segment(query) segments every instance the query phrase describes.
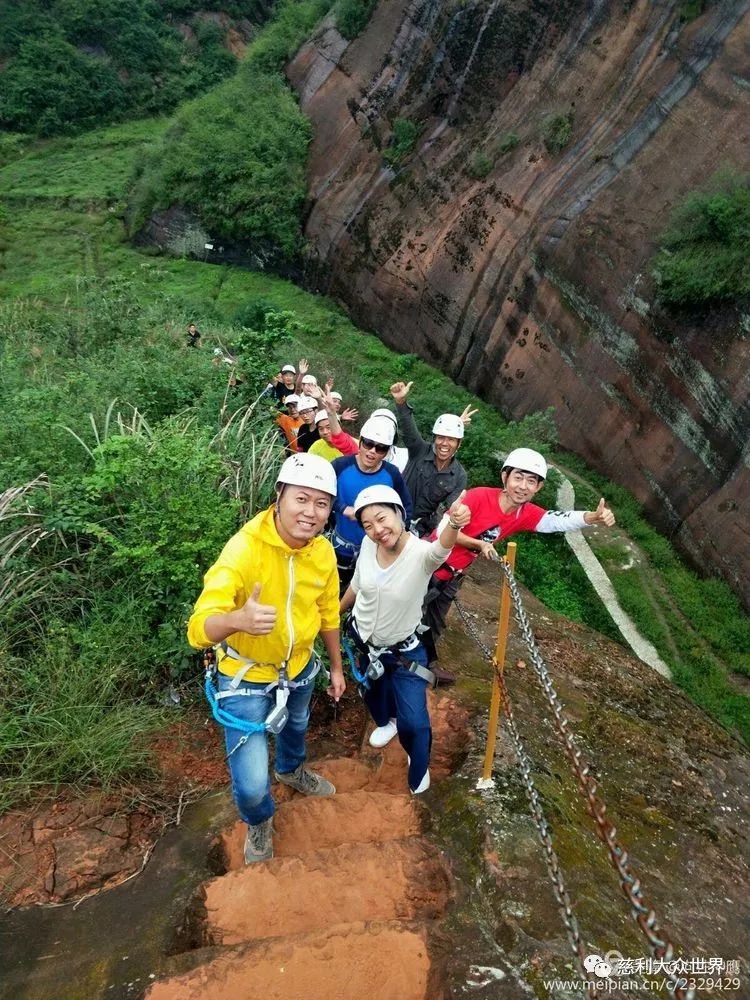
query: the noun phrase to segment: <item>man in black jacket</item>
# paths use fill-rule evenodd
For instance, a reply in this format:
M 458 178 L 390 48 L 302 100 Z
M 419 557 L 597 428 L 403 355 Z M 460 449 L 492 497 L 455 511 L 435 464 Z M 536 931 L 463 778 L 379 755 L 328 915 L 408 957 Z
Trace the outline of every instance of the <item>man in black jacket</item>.
M 432 440 L 423 439 L 418 429 L 407 397 L 413 383 L 397 382 L 389 388 L 396 404 L 396 410 L 402 434 L 402 441 L 408 451 L 408 460 L 403 475 L 412 498 L 414 508 L 412 527 L 420 537 L 426 536 L 436 527 L 442 512 L 450 506 L 467 486 L 467 474 L 456 455 L 464 435 L 464 419 L 454 414 L 441 414 L 434 423 Z

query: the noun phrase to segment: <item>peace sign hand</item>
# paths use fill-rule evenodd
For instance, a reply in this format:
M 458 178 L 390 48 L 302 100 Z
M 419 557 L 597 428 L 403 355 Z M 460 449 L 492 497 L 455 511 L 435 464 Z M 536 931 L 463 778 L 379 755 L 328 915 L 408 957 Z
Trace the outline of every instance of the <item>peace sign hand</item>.
M 460 417 L 461 420 L 466 427 L 471 423 L 472 416 L 478 412 L 478 408 L 472 409 L 469 403 L 464 409 Z

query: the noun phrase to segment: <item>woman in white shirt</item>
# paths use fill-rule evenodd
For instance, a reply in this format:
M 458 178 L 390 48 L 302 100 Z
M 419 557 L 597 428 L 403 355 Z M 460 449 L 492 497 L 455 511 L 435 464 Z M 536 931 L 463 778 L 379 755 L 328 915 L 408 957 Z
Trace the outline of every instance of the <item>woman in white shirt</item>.
M 374 485 L 363 490 L 354 502 L 355 515 L 365 534 L 353 578 L 341 601 L 342 613 L 354 607 L 345 638 L 355 645 L 365 702 L 377 726 L 369 739 L 372 746 L 383 747 L 397 734 L 409 758 L 408 786 L 416 794 L 426 790 L 430 783 L 428 768 L 432 735 L 426 697 L 427 685 L 434 685 L 434 674 L 427 668 L 428 656 L 417 631 L 422 615 L 422 605 L 432 574 L 445 560 L 456 543 L 459 530 L 467 524 L 472 512 L 462 503 L 463 493 L 451 507 L 438 538 L 431 542 L 417 538 L 406 529 L 404 509 L 399 494 L 387 485 Z

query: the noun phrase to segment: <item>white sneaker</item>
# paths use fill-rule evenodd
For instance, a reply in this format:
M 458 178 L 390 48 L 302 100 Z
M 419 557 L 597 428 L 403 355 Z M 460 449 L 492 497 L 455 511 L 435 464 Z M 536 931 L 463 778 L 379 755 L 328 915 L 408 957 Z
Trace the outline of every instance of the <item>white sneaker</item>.
M 397 734 L 397 725 L 395 719 L 391 719 L 386 725 L 378 727 L 373 731 L 369 738 L 369 744 L 374 747 L 381 748 L 387 745 Z
M 411 794 L 420 794 L 428 790 L 430 786 L 430 776 L 429 769 L 427 769 L 420 783 L 416 789 L 412 790 L 410 788 Z M 407 766 L 410 766 L 411 759 L 407 754 Z
M 412 794 L 420 794 L 428 790 L 430 786 L 430 774 L 429 769 L 427 769 L 420 783 L 416 789 L 412 790 Z

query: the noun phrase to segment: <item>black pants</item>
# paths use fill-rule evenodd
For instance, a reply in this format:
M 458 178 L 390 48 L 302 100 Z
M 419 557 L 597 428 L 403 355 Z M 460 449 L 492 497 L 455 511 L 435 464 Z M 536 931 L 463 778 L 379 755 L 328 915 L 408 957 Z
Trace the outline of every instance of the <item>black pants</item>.
M 446 580 L 442 580 L 433 575 L 423 605 L 423 623 L 429 627 L 429 631 L 424 633 L 421 638 L 427 650 L 429 663 L 435 663 L 438 659 L 436 647 L 437 641 L 445 628 L 447 613 L 461 586 L 464 578 L 463 574 L 457 574 Z
M 345 554 L 340 551 L 336 551 L 337 566 L 340 585 L 340 597 L 343 597 L 353 577 L 356 566 L 356 555 L 350 558 Z

